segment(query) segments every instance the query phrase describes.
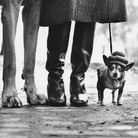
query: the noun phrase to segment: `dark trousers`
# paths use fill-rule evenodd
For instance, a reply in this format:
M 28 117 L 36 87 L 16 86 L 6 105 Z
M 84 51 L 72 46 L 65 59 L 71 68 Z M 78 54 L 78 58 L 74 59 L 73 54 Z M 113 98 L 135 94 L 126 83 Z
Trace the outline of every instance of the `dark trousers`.
M 84 74 L 87 70 L 89 66 L 93 48 L 93 43 L 95 27 L 95 23 L 94 22 L 90 23 L 81 22 L 77 22 L 76 21 L 75 26 L 72 49 L 71 58 L 72 71 L 71 78 L 82 79 L 84 78 Z M 57 79 L 61 78 L 64 71 L 63 70 L 64 62 L 68 46 L 69 37 L 70 33 L 71 26 L 71 22 L 68 22 L 49 27 L 49 32 L 47 44 L 48 48 L 47 57 L 46 69 L 48 70 L 49 74 L 49 78 Z

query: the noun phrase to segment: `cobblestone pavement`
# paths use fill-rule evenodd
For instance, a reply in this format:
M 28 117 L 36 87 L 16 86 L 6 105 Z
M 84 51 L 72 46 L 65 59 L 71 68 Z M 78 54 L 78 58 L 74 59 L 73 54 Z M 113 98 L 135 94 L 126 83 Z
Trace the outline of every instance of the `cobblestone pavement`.
M 138 137 L 138 88 L 137 90 L 138 79 L 137 70 L 128 73 L 126 79 L 128 79 L 124 92 L 122 99 L 125 105 L 121 106 L 116 106 L 111 104 L 111 94 L 108 90 L 105 95 L 106 95 L 105 100 L 106 106 L 102 107 L 97 104 L 97 97 L 96 82 L 97 78 L 95 69 L 90 69 L 86 75 L 86 85 L 88 93 L 89 101 L 89 105 L 86 107 L 71 107 L 69 101 L 69 75 L 71 71 L 69 67 L 66 67 L 64 77 L 66 87 L 65 87 L 68 100 L 66 107 L 61 107 L 39 106 L 29 106 L 26 101 L 26 95 L 21 89 L 23 86 L 23 80 L 20 79 L 20 77 L 22 66 L 17 68 L 21 70 L 17 74 L 17 88 L 19 92 L 19 96 L 23 102 L 23 108 L 0 108 L 0 138 L 41 138 L 46 137 L 53 138 L 57 137 L 76 138 L 89 138 L 93 137 L 97 138 L 112 137 L 118 137 L 125 138 Z M 47 74 L 44 68 L 44 63 L 36 63 L 36 82 L 39 91 L 46 94 L 46 78 Z M 0 82 L 0 94 L 2 90 L 2 79 Z M 0 77 L 2 77 L 2 66 L 0 66 Z

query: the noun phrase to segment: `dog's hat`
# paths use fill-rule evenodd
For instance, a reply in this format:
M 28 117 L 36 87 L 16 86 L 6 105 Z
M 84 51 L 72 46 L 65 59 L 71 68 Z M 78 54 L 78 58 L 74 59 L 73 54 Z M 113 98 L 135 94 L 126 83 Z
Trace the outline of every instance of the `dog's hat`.
M 108 57 L 110 63 L 113 63 L 118 64 L 124 67 L 128 64 L 128 60 L 126 58 L 124 53 L 116 51 L 117 52 L 112 53 L 112 55 Z

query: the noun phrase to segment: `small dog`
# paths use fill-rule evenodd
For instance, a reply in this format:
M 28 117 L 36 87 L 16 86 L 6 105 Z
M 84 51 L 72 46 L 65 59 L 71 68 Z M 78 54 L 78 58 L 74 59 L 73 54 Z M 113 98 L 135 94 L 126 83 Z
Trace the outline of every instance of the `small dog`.
M 104 96 L 104 92 L 105 88 L 111 89 L 112 91 L 112 103 L 115 104 L 116 104 L 115 99 L 115 92 L 118 88 L 119 92 L 118 91 L 117 105 L 119 106 L 123 105 L 122 104 L 120 100 L 121 100 L 121 95 L 122 97 L 123 90 L 125 83 L 125 71 L 127 71 L 135 64 L 133 63 L 129 63 L 128 65 L 128 60 L 126 59 L 124 54 L 121 52 L 116 51 L 110 56 L 107 58 L 104 54 L 103 56 L 103 60 L 105 64 L 106 65 L 101 65 L 100 68 L 97 69 L 98 81 L 97 81 L 98 99 L 98 104 L 99 102 L 101 106 L 104 106 L 104 100 L 103 102 Z

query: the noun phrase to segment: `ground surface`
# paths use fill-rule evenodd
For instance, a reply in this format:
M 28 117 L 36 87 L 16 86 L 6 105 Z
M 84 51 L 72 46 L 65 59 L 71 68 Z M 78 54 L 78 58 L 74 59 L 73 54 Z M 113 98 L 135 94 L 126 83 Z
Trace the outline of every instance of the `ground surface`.
M 97 104 L 97 96 L 96 83 L 97 79 L 96 70 L 97 64 L 91 66 L 86 75 L 86 87 L 88 92 L 87 94 L 89 98 L 89 105 L 86 107 L 71 107 L 69 101 L 69 76 L 71 71 L 70 66 L 65 66 L 65 72 L 64 76 L 66 93 L 68 99 L 66 107 L 61 107 L 39 106 L 31 106 L 27 105 L 25 93 L 21 89 L 24 83 L 20 76 L 22 69 L 22 65 L 20 62 L 17 66 L 17 74 L 16 78 L 17 88 L 19 92 L 19 96 L 23 102 L 23 107 L 15 109 L 0 108 L 0 138 L 39 138 L 48 137 L 52 138 L 57 137 L 73 137 L 71 138 L 80 137 L 115 137 L 138 137 L 138 76 L 138 71 L 136 67 L 131 71 L 127 72 L 126 79 L 127 80 L 125 88 L 123 95 L 122 100 L 124 104 L 123 106 L 116 106 L 111 103 L 111 92 L 108 90 L 105 91 L 105 102 L 106 106 L 102 107 Z M 41 62 L 36 62 L 36 72 L 35 70 L 36 77 L 36 84 L 39 91 L 46 94 L 46 86 L 47 82 L 46 81 L 47 73 L 45 70 L 45 63 Z M 2 78 L 2 57 L 0 57 L 0 77 Z M 0 97 L 2 90 L 2 79 L 0 81 Z

